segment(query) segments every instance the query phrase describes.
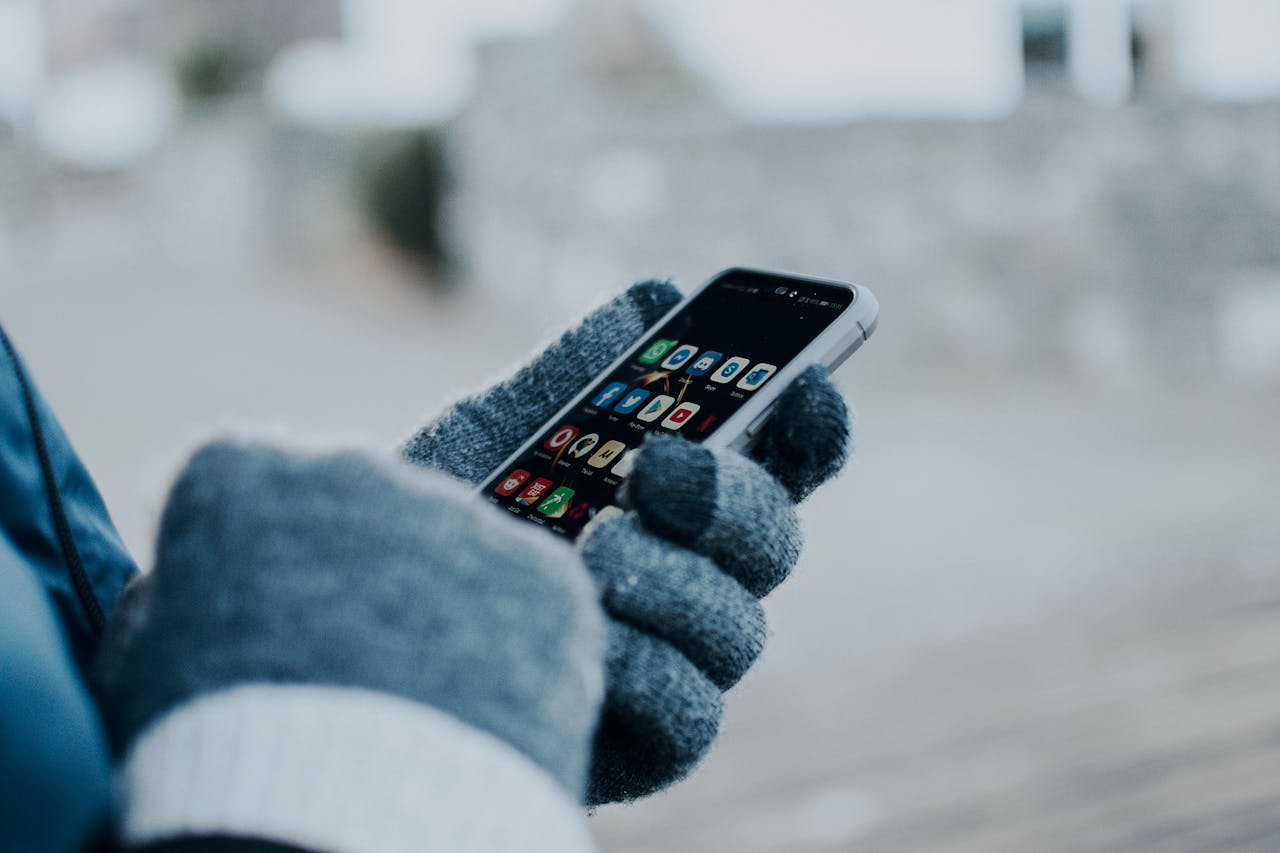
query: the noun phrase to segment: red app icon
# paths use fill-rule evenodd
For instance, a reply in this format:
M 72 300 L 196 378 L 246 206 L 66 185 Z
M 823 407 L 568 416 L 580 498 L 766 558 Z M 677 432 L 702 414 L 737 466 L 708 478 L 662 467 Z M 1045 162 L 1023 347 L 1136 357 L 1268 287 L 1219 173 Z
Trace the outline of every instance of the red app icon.
M 554 431 L 551 436 L 544 442 L 543 447 L 548 450 L 558 452 L 570 443 L 577 436 L 579 431 L 577 427 L 569 425 L 563 425 Z
M 579 500 L 568 509 L 566 516 L 574 520 L 583 520 L 589 518 L 592 510 L 592 504 L 586 500 Z
M 494 489 L 495 493 L 501 496 L 508 496 L 514 493 L 531 476 L 529 471 L 521 469 L 515 469 Z
M 672 429 L 679 429 L 700 410 L 699 404 L 689 403 L 680 403 L 662 422 L 662 426 Z
M 529 505 L 536 503 L 548 490 L 552 486 L 552 482 L 545 478 L 537 478 L 528 486 L 524 490 L 516 499 L 518 503 Z
M 697 428 L 697 432 L 704 433 L 708 431 L 713 425 L 717 419 L 713 414 L 703 419 L 699 424 Z

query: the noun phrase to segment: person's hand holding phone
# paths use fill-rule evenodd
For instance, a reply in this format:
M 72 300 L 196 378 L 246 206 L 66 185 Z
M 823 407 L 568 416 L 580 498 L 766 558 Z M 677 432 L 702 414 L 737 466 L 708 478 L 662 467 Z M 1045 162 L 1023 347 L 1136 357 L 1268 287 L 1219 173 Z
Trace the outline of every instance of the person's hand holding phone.
M 703 756 L 718 731 L 722 693 L 737 681 L 762 650 L 766 628 L 758 600 L 787 576 L 799 553 L 800 535 L 793 505 L 842 468 L 851 443 L 851 422 L 842 397 L 820 367 L 804 372 L 783 394 L 747 458 L 731 450 L 713 451 L 689 441 L 666 436 L 651 439 L 642 447 L 623 496 L 626 515 L 593 524 L 581 541 L 581 558 L 599 582 L 610 623 L 605 707 L 595 739 L 586 801 L 591 805 L 630 799 L 661 789 L 685 775 Z M 413 436 L 402 449 L 406 459 L 477 485 L 524 443 L 681 300 L 678 290 L 667 282 L 643 282 L 598 309 L 505 381 L 458 403 Z

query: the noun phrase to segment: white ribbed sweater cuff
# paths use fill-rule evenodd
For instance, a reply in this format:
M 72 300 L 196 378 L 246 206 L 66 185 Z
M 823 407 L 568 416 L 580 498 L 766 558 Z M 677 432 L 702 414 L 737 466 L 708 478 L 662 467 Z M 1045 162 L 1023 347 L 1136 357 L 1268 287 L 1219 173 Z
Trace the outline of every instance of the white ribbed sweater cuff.
M 126 841 L 134 845 L 192 833 L 242 835 L 340 853 L 415 851 L 554 851 L 568 853 L 594 850 L 581 809 L 552 776 L 511 745 L 434 708 L 391 695 L 359 689 L 323 686 L 254 684 L 203 696 L 173 710 L 146 729 L 130 750 L 122 771 L 126 799 L 123 826 Z

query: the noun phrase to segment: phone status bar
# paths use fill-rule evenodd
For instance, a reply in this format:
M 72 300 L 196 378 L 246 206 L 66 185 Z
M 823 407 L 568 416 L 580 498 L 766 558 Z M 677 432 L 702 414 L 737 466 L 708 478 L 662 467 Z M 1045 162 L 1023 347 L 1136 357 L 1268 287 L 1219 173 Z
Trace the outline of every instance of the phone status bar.
M 781 285 L 776 278 L 771 281 L 719 281 L 718 286 L 724 290 L 754 296 L 771 301 L 777 301 L 797 307 L 802 306 L 807 309 L 822 309 L 839 311 L 847 307 L 847 302 L 826 298 L 828 287 L 808 282 L 799 281 Z

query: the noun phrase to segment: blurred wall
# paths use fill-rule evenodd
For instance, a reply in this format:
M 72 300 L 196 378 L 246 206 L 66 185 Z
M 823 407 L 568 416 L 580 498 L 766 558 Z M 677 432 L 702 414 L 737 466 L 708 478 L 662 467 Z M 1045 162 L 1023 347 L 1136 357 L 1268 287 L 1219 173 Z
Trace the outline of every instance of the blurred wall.
M 1058 365 L 1107 374 L 1280 373 L 1280 355 L 1271 343 L 1233 323 L 1240 299 L 1274 305 L 1256 294 L 1280 290 L 1280 105 L 1236 106 L 1210 104 L 1160 92 L 1160 82 L 1139 76 L 1139 97 L 1115 111 L 1092 108 L 1065 87 L 1065 69 L 1038 68 L 1022 104 L 1009 118 L 990 120 L 886 120 L 817 126 L 783 126 L 744 121 L 723 110 L 639 18 L 610 33 L 629 49 L 599 52 L 583 21 L 543 40 L 495 45 L 483 52 L 479 92 L 454 129 L 454 148 L 466 194 L 459 198 L 457 226 L 478 285 L 553 316 L 578 304 L 599 282 L 646 274 L 690 279 L 734 263 L 822 272 L 883 287 L 895 315 L 918 324 L 908 357 Z

